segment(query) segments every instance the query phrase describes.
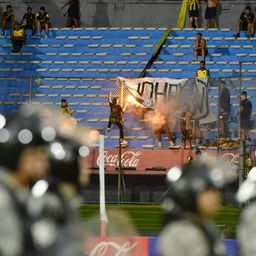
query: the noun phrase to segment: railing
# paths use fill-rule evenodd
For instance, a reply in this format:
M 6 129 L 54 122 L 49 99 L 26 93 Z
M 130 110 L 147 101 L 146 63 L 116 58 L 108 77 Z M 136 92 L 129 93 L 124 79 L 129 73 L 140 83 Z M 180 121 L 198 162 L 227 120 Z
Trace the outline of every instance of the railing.
M 182 144 L 180 133 L 179 120 L 180 111 L 171 114 L 169 126 L 176 138 L 176 147 L 164 151 L 151 145 L 157 146 L 155 135 L 150 126 L 143 118 L 139 108 L 130 106 L 124 115 L 126 132 L 129 143 L 128 148 L 121 148 L 121 165 L 119 165 L 120 152 L 110 142 L 116 139 L 117 146 L 118 131 L 114 129 L 111 133 L 106 135 L 106 150 L 105 150 L 107 202 L 125 202 L 160 203 L 168 190 L 168 185 L 165 180 L 166 172 L 174 165 L 180 165 L 187 161 L 190 156 L 195 157 L 195 150 L 182 150 L 178 147 Z M 193 148 L 203 151 L 203 155 L 212 154 L 218 154 L 222 157 L 231 161 L 235 167 L 240 182 L 244 179 L 255 159 L 255 145 L 254 141 L 256 128 L 255 118 L 256 77 L 243 77 L 242 71 L 239 76 L 234 77 L 210 79 L 208 85 L 208 94 L 209 112 L 207 116 L 199 120 L 193 120 L 192 139 Z M 68 98 L 71 106 L 74 110 L 74 117 L 80 118 L 80 112 L 84 113 L 85 124 L 100 127 L 103 133 L 106 126 L 109 113 L 107 101 L 107 94 L 110 90 L 113 95 L 119 95 L 124 104 L 129 94 L 128 90 L 117 85 L 116 81 L 111 78 L 59 78 L 31 77 L 5 78 L 1 77 L 0 82 L 1 98 L 0 111 L 6 113 L 17 108 L 21 105 L 29 103 L 36 104 L 53 104 L 58 105 L 61 98 Z M 247 90 L 248 96 L 253 105 L 253 111 L 249 125 L 251 140 L 245 143 L 241 138 L 241 125 L 239 112 L 241 99 L 240 95 L 243 90 Z M 95 149 L 88 164 L 93 170 L 91 186 L 84 188 L 84 201 L 97 201 L 99 192 L 98 181 L 97 150 Z M 228 115 L 220 119 L 221 105 L 220 97 L 223 81 L 230 94 L 230 110 Z M 238 184 L 224 191 L 224 203 L 229 204 L 235 204 L 234 195 Z M 100 120 L 96 125 L 85 120 L 91 118 L 92 112 L 95 116 L 100 115 L 105 116 L 105 121 Z M 144 148 L 136 143 L 143 139 L 138 137 L 147 137 Z M 93 86 L 98 88 L 93 97 L 88 93 Z M 167 148 L 167 136 L 162 135 L 163 145 Z M 194 79 L 188 79 L 188 85 L 194 84 Z M 240 63 L 241 70 L 246 63 Z M 81 92 L 79 98 L 76 89 Z M 94 107 L 94 98 L 98 100 Z M 222 129 L 226 123 L 228 129 Z M 67 93 L 67 88 L 70 88 L 70 93 Z M 86 104 L 77 104 L 81 102 Z M 186 145 L 189 146 L 189 140 Z

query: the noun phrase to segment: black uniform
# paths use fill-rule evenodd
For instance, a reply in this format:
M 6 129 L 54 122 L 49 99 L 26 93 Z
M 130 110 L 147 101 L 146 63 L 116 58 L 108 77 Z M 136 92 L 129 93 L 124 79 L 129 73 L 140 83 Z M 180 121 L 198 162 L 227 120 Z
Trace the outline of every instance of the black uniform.
M 241 101 L 241 105 L 243 108 L 242 112 L 241 113 L 241 128 L 244 129 L 251 129 L 250 116 L 251 118 L 252 110 L 252 104 L 250 100 L 246 99 L 245 99 Z
M 228 130 L 228 119 L 230 112 L 230 93 L 228 88 L 226 87 L 221 91 L 219 101 L 220 105 L 220 109 L 219 118 L 224 120 L 224 135 L 227 136 Z
M 249 23 L 253 23 L 254 21 L 254 14 L 250 12 L 248 15 L 244 12 L 240 15 L 240 21 L 242 25 L 242 30 L 246 31 L 248 29 L 248 25 Z
M 12 16 L 14 15 L 12 10 L 9 14 L 7 11 L 3 13 L 3 20 L 4 18 L 7 23 L 11 23 L 12 22 L 14 17 Z
M 80 19 L 79 1 L 80 0 L 72 0 L 69 6 L 67 13 L 68 13 L 68 17 L 71 18 Z
M 23 20 L 26 20 L 26 24 L 25 24 L 24 28 L 29 29 L 33 29 L 33 28 L 35 24 L 35 14 L 31 13 L 25 13 L 23 17 Z
M 36 16 L 37 20 L 39 21 L 41 25 L 45 24 L 49 22 L 49 16 L 47 12 L 46 11 L 43 15 L 41 12 L 38 12 Z

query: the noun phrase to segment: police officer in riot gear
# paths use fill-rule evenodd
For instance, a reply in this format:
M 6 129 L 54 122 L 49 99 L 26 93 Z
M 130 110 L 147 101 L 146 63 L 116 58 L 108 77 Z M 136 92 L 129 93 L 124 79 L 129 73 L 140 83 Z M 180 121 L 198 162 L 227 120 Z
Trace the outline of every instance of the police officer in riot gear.
M 83 250 L 81 224 L 75 206 L 80 205 L 76 195 L 79 188 L 80 174 L 79 170 L 80 160 L 79 156 L 86 156 L 89 151 L 88 147 L 74 142 L 75 138 L 80 141 L 87 140 L 91 134 L 89 129 L 82 133 L 80 129 L 69 126 L 55 111 L 35 107 L 31 108 L 26 106 L 10 116 L 7 120 L 4 116 L 0 115 L 0 241 L 0 256 L 7 256 L 48 256 L 83 255 Z M 58 159 L 58 167 L 51 165 L 53 171 L 49 172 L 49 151 L 54 164 Z
M 225 177 L 222 170 L 218 168 L 213 168 L 198 161 L 197 162 L 183 167 L 182 170 L 178 168 L 172 168 L 168 174 L 168 180 L 170 183 L 170 194 L 164 203 L 166 226 L 160 235 L 158 246 L 158 251 L 161 256 L 221 256 L 226 255 L 225 248 L 216 232 L 213 223 L 209 220 L 219 211 L 221 204 L 221 194 L 220 190 L 225 182 Z
M 243 256 L 256 255 L 256 222 L 255 218 L 256 214 L 256 169 L 254 166 L 249 173 L 247 178 L 241 185 L 237 193 L 237 199 L 239 203 L 243 204 L 248 203 L 243 210 L 241 214 L 239 223 L 237 229 L 237 237 L 238 243 L 240 247 L 240 255 Z
M 7 119 L 2 115 L 0 115 L 0 204 L 0 256 L 23 256 L 36 255 L 30 231 L 30 221 L 26 209 L 26 205 L 29 191 L 28 188 L 29 184 L 46 174 L 48 167 L 48 155 L 46 147 L 50 140 L 46 138 L 44 132 L 46 128 L 55 130 L 49 119 L 44 116 L 42 112 L 33 111 L 26 107 L 12 114 Z
M 30 215 L 33 216 L 34 221 L 32 227 L 34 240 L 41 255 L 53 256 L 57 255 L 68 256 L 84 256 L 84 234 L 85 234 L 82 223 L 79 216 L 79 208 L 80 204 L 79 195 L 81 185 L 87 183 L 87 175 L 86 171 L 82 166 L 83 157 L 89 153 L 89 148 L 85 145 L 80 145 L 71 140 L 58 138 L 49 145 L 51 158 L 50 172 L 44 180 L 40 180 L 33 186 L 28 209 Z M 45 188 L 38 197 L 37 190 L 43 183 Z

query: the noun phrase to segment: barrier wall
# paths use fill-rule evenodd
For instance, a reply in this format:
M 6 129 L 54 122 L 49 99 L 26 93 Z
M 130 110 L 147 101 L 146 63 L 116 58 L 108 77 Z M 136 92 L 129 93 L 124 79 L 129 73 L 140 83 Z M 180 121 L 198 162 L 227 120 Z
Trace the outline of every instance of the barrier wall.
M 158 237 L 110 237 L 104 238 L 96 237 L 88 240 L 85 249 L 89 256 L 105 256 L 109 255 L 114 256 L 120 255 L 127 256 L 158 256 L 157 249 L 157 243 Z M 232 239 L 225 239 L 224 242 L 227 252 L 227 256 L 238 256 L 239 251 L 238 246 L 236 240 Z
M 127 149 L 123 149 L 121 155 L 122 166 L 125 170 L 125 174 L 130 174 L 134 175 L 139 174 L 162 175 L 166 175 L 166 172 L 171 168 L 175 166 L 181 166 L 186 160 L 190 156 L 195 158 L 195 150 L 157 150 L 135 149 L 125 148 Z M 119 162 L 118 149 L 106 149 L 104 154 L 105 162 L 106 174 L 116 174 L 118 171 Z M 234 150 L 222 150 L 218 152 L 217 150 L 202 150 L 202 157 L 205 157 L 209 155 L 213 155 L 220 154 L 221 158 L 229 161 L 235 166 L 239 165 L 238 164 L 239 153 Z M 89 169 L 92 169 L 94 173 L 98 171 L 98 150 L 94 149 L 90 154 L 88 158 L 88 165 Z
M 179 12 L 181 5 L 181 1 L 171 0 L 173 1 L 156 0 L 158 1 L 150 0 L 145 1 L 137 0 L 96 0 L 84 1 L 80 0 L 82 26 L 93 26 L 97 27 L 114 26 L 167 26 L 174 27 L 177 21 Z M 67 9 L 61 10 L 61 8 L 65 1 L 59 0 L 44 0 L 43 2 L 31 1 L 13 0 L 11 2 L 14 7 L 17 19 L 20 20 L 25 11 L 28 6 L 32 6 L 33 10 L 38 10 L 42 4 L 44 5 L 50 14 L 52 26 L 65 26 L 66 20 L 64 16 Z M 220 27 L 227 27 L 234 28 L 239 17 L 246 4 L 255 3 L 251 0 L 247 0 L 246 2 L 236 0 L 232 1 L 227 1 L 221 1 L 219 13 Z M 206 27 L 204 16 L 205 8 L 206 4 L 202 0 L 202 13 L 200 16 L 202 23 L 202 27 Z M 6 5 L 10 3 L 10 1 L 2 1 L 1 4 L 0 13 L 4 11 Z

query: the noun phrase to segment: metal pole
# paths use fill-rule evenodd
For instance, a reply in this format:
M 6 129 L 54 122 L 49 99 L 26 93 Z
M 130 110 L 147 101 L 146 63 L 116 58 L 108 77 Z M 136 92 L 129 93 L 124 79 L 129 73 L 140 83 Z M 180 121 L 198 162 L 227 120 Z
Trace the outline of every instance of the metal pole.
M 121 185 L 122 179 L 121 179 L 122 177 L 121 176 L 123 171 L 122 164 L 122 146 L 120 140 L 120 132 L 119 134 L 119 142 L 118 146 L 119 152 L 118 156 L 119 154 L 118 160 L 119 158 L 118 171 L 118 204 L 122 203 L 121 202 L 121 187 L 122 183 Z M 123 108 L 123 92 L 124 88 L 123 87 L 123 83 L 121 83 L 120 94 L 120 104 Z
M 29 85 L 30 86 L 29 89 L 29 99 L 30 105 L 32 103 L 33 93 L 33 84 L 32 80 L 33 82 L 33 78 L 34 77 L 30 76 L 30 80 Z
M 218 91 L 218 99 L 217 114 L 218 112 L 217 121 L 217 154 L 219 157 L 220 145 L 220 103 L 221 87 L 221 79 L 219 76 Z
M 122 203 L 121 202 L 121 180 L 122 164 L 121 162 L 122 158 L 121 160 L 122 152 L 122 146 L 119 138 L 119 147 L 118 145 L 119 151 L 119 156 L 118 160 L 119 158 L 118 173 L 118 204 Z
M 100 135 L 99 140 L 99 158 L 100 162 L 99 169 L 99 173 L 100 191 L 100 210 L 101 228 L 101 237 L 106 237 L 106 233 L 107 223 L 108 219 L 107 218 L 106 210 L 105 191 L 105 172 L 104 153 L 104 135 Z
M 245 164 L 244 154 L 245 150 L 245 141 L 243 141 L 241 134 L 241 114 L 240 109 L 239 110 L 239 174 L 238 172 L 239 178 L 239 187 L 243 181 L 243 175 Z M 242 62 L 239 62 L 239 68 L 240 72 L 239 77 L 239 108 L 240 108 L 241 104 L 241 100 L 242 84 Z

